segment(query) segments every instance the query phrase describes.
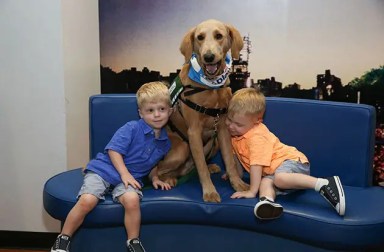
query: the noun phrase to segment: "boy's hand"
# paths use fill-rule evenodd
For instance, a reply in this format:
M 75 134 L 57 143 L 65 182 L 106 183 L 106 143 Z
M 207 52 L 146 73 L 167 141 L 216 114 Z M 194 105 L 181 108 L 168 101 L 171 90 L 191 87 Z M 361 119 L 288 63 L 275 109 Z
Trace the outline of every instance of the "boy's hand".
M 257 193 L 255 194 L 254 192 L 247 190 L 249 191 L 245 191 L 237 192 L 233 193 L 231 197 L 232 199 L 241 198 L 255 198 L 257 194 Z
M 152 179 L 152 184 L 155 189 L 161 188 L 161 190 L 170 190 L 171 188 L 170 184 L 167 183 L 162 181 L 158 178 L 157 177 Z
M 140 184 L 131 174 L 127 173 L 126 173 L 121 176 L 121 179 L 125 186 L 125 188 L 128 188 L 128 185 L 130 185 L 134 188 L 137 189 L 141 189 L 141 185 Z

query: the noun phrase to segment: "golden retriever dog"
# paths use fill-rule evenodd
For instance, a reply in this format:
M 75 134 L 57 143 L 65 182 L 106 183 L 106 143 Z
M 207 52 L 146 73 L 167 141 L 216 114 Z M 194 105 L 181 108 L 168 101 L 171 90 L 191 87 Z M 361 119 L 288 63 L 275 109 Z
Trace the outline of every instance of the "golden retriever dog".
M 239 177 L 232 151 L 230 136 L 225 124 L 226 113 L 229 101 L 232 95 L 228 78 L 231 68 L 232 58 L 239 58 L 240 52 L 243 46 L 243 41 L 239 31 L 232 26 L 216 20 L 206 20 L 187 32 L 180 45 L 180 51 L 184 56 L 185 62 L 178 76 L 170 87 L 174 110 L 169 122 L 169 134 L 172 144 L 172 148 L 165 158 L 158 164 L 159 177 L 173 186 L 176 185 L 178 177 L 186 174 L 196 166 L 203 193 L 203 200 L 207 202 L 220 202 L 221 198 L 212 182 L 210 174 L 221 170 L 216 164 L 207 165 L 206 161 L 214 155 L 220 148 L 226 169 L 226 173 L 233 188 L 237 191 L 247 190 L 249 186 Z

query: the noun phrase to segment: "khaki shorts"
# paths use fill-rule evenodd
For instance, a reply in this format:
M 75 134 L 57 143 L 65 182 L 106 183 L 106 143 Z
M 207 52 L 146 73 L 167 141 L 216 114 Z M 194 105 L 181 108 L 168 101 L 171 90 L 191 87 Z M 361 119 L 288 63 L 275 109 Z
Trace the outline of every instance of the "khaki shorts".
M 115 202 L 119 202 L 117 198 L 126 192 L 136 192 L 139 196 L 141 200 L 143 196 L 141 189 L 136 189 L 129 185 L 127 189 L 122 182 L 114 187 L 100 176 L 92 171 L 89 171 L 85 174 L 83 184 L 78 194 L 78 198 L 83 194 L 91 194 L 95 196 L 100 200 L 105 200 L 105 194 L 110 193 L 112 197 Z
M 276 173 L 299 173 L 303 174 L 310 175 L 310 164 L 306 162 L 307 163 L 302 163 L 301 161 L 291 160 L 286 160 L 275 170 L 275 174 L 263 176 L 266 178 L 274 179 Z M 288 189 L 284 190 L 276 187 L 275 188 L 276 195 L 282 195 L 290 193 L 295 191 L 298 189 Z

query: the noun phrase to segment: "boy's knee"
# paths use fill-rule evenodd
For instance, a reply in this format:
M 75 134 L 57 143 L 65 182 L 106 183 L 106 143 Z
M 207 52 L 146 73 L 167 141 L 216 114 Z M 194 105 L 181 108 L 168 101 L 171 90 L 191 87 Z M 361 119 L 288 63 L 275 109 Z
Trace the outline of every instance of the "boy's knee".
M 140 207 L 140 199 L 139 195 L 135 192 L 127 192 L 123 194 L 119 197 L 119 202 L 123 205 L 125 209 L 131 208 L 135 208 Z
M 98 203 L 98 199 L 96 196 L 89 194 L 82 194 L 78 202 L 78 204 L 83 210 L 88 212 L 92 210 L 97 204 Z
M 279 173 L 276 173 L 274 176 L 274 185 L 279 188 L 283 188 L 285 183 L 284 177 L 283 174 Z

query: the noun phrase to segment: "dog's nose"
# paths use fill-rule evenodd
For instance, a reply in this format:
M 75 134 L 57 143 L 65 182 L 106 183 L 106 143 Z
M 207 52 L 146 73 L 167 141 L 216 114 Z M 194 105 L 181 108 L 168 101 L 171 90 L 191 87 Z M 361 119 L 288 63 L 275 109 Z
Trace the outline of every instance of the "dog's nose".
M 211 53 L 208 53 L 204 55 L 204 59 L 206 63 L 210 63 L 214 61 L 215 57 L 215 55 Z

